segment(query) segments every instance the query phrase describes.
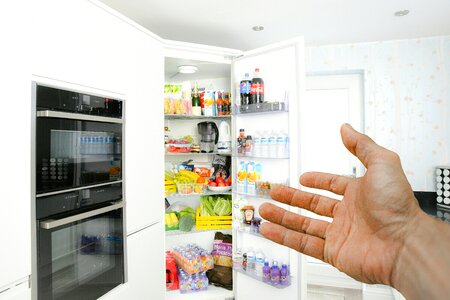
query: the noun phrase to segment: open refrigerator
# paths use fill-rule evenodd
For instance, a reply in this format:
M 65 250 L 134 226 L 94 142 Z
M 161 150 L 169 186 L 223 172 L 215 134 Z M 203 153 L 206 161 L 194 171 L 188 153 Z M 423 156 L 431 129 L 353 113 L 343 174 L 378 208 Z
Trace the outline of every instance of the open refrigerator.
M 266 201 L 282 206 L 269 198 L 270 186 L 276 184 L 286 184 L 298 188 L 298 178 L 300 173 L 299 122 L 298 116 L 304 87 L 304 67 L 303 40 L 299 38 L 247 52 L 237 52 L 232 55 L 223 55 L 216 49 L 203 49 L 202 54 L 189 48 L 184 49 L 166 48 L 166 82 L 178 83 L 189 82 L 192 88 L 196 82 L 211 89 L 227 91 L 231 94 L 231 114 L 223 116 L 195 116 L 183 114 L 165 114 L 166 135 L 173 137 L 184 137 L 189 134 L 194 137 L 193 144 L 198 143 L 198 124 L 202 122 L 213 122 L 219 127 L 222 122 L 226 122 L 230 125 L 231 137 L 231 148 L 229 154 L 217 153 L 217 148 L 211 153 L 171 153 L 166 150 L 165 161 L 166 170 L 184 162 L 201 165 L 211 164 L 217 156 L 225 157 L 230 164 L 230 176 L 233 182 L 230 190 L 223 193 L 214 192 L 209 190 L 197 193 L 193 190 L 193 194 L 182 194 L 178 191 L 167 196 L 170 204 L 187 205 L 195 208 L 201 205 L 200 196 L 218 194 L 225 195 L 231 199 L 233 207 L 229 228 L 205 230 L 194 229 L 188 233 L 177 230 L 166 231 L 165 246 L 166 251 L 184 245 L 194 243 L 208 251 L 212 250 L 214 236 L 217 231 L 232 235 L 233 243 L 233 291 L 209 285 L 207 290 L 191 293 L 182 294 L 178 291 L 166 291 L 166 299 L 250 299 L 255 297 L 261 299 L 272 299 L 277 296 L 286 299 L 306 299 L 305 256 L 283 246 L 274 243 L 261 236 L 254 227 L 243 223 L 245 208 L 253 208 L 252 212 L 255 219 L 259 218 L 258 207 Z M 287 264 L 289 271 L 289 284 L 274 284 L 262 280 L 261 269 L 252 268 L 250 260 L 250 268 L 243 270 L 242 265 L 243 253 L 260 257 L 262 254 L 271 266 L 275 259 L 281 268 L 282 264 Z M 241 106 L 239 94 L 239 83 L 246 72 L 252 74 L 255 68 L 259 68 L 265 85 L 265 101 L 260 105 Z M 176 74 L 173 66 L 181 64 L 195 64 L 210 71 L 189 75 Z M 241 150 L 238 141 L 240 129 L 244 129 L 246 135 L 252 135 L 254 143 L 250 151 Z M 284 205 L 285 208 L 298 213 L 298 210 Z M 281 144 L 275 141 L 282 138 Z

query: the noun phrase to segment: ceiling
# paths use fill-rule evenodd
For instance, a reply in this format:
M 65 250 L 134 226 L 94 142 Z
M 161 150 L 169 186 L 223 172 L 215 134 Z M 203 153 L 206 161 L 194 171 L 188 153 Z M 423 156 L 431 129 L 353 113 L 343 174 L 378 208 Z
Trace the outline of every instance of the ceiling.
M 243 50 L 251 49 L 297 36 L 304 36 L 307 46 L 364 42 L 446 35 L 450 35 L 450 0 L 377 0 L 373 1 L 355 0 L 245 0 L 192 0 L 188 1 L 166 0 L 100 0 L 103 2 L 163 38 L 173 40 L 197 43 Z M 405 9 L 411 10 L 408 16 L 395 18 L 394 12 Z M 256 25 L 263 25 L 266 29 L 255 33 L 251 28 Z
M 197 66 L 198 70 L 195 74 L 195 79 L 198 80 L 202 79 L 221 78 L 229 77 L 229 75 L 231 72 L 231 68 L 230 64 L 226 64 L 212 63 L 200 61 L 184 59 L 176 58 L 165 58 L 165 81 L 168 82 L 172 81 L 179 82 L 187 81 L 192 80 L 193 76 L 192 74 L 182 74 L 178 72 L 178 66 L 185 65 L 190 65 Z

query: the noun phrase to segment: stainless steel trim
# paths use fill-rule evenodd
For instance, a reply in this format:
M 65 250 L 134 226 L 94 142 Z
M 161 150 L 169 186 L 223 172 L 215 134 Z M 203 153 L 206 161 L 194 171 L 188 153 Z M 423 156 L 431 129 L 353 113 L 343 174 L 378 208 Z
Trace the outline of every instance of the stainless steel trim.
M 93 185 L 85 186 L 74 188 L 51 192 L 38 194 L 37 193 L 36 198 L 44 197 L 54 195 L 81 190 L 98 187 L 110 185 L 120 183 L 122 183 L 123 180 L 116 180 L 118 181 L 113 181 L 105 183 L 97 184 Z
M 109 206 L 90 211 L 76 215 L 60 219 L 54 220 L 52 219 L 45 221 L 40 222 L 40 228 L 47 229 L 51 229 L 65 225 L 74 222 L 108 212 L 118 209 L 122 208 L 124 207 L 124 203 L 122 200 L 121 202 L 113 204 Z
M 55 111 L 46 110 L 44 111 L 37 111 L 36 116 L 39 117 L 43 117 L 60 118 L 78 120 L 85 121 L 89 121 L 104 122 L 122 124 L 123 120 L 121 119 L 108 117 L 96 116 L 81 114 L 74 113 L 70 113 Z

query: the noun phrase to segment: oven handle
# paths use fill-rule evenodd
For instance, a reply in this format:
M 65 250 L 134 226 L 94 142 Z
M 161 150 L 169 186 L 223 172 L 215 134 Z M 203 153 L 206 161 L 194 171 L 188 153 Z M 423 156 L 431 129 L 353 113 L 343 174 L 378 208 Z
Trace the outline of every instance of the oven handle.
M 72 113 L 68 113 L 64 112 L 47 110 L 42 110 L 44 111 L 37 111 L 36 114 L 37 117 L 44 117 L 59 118 L 76 120 L 87 121 L 105 122 L 122 124 L 124 120 L 117 118 L 105 117 L 82 114 Z
M 98 215 L 115 210 L 119 209 L 124 207 L 124 202 L 122 201 L 117 203 L 116 203 L 109 206 L 90 211 L 76 215 L 60 219 L 55 220 L 51 219 L 44 221 L 40 222 L 40 227 L 43 229 L 51 229 L 65 225 L 74 222 L 89 218 Z

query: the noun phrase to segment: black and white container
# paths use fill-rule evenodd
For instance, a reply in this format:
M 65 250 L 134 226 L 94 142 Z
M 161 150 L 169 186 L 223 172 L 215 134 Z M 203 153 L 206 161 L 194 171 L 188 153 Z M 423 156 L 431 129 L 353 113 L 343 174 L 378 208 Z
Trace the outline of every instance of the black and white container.
M 450 209 L 450 166 L 439 166 L 441 167 L 436 167 L 436 172 L 435 170 L 436 178 L 436 192 L 437 196 L 436 197 L 437 205 L 443 207 Z

